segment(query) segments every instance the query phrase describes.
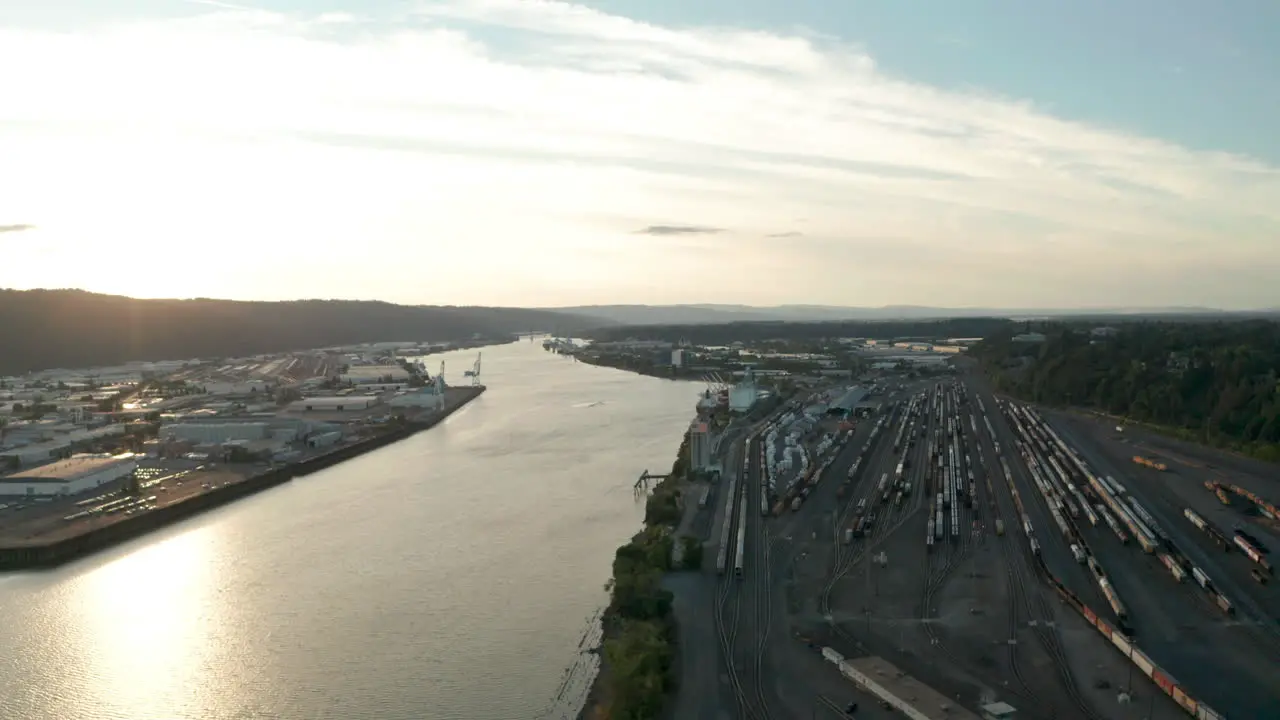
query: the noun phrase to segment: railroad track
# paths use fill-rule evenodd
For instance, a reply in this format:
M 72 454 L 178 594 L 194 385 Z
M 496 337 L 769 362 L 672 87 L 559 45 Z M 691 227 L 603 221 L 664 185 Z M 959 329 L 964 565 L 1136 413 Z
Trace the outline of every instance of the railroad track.
M 910 470 L 911 492 L 900 507 L 890 503 L 880 504 L 874 479 L 875 471 L 885 459 L 880 449 L 881 439 L 891 433 L 896 424 L 902 421 L 901 414 L 896 411 L 871 454 L 875 461 L 868 463 L 867 473 L 871 480 L 860 485 L 862 493 L 852 493 L 841 517 L 841 525 L 847 524 L 849 516 L 859 500 L 867 499 L 867 511 L 879 511 L 877 521 L 872 527 L 870 536 L 858 540 L 855 548 L 844 549 L 840 545 L 840 537 L 836 538 L 833 569 L 820 597 L 819 610 L 824 616 L 831 616 L 830 598 L 835 586 L 862 562 L 871 562 L 870 555 L 919 512 L 923 504 L 923 498 L 931 493 L 926 481 L 927 454 L 922 446 L 912 446 L 911 441 L 912 433 L 908 433 L 908 447 L 901 449 L 905 457 L 912 457 L 914 461 Z M 929 415 L 925 413 L 911 424 L 911 430 L 930 427 Z M 857 643 L 855 637 L 833 622 L 832 627 L 836 634 Z
M 885 438 L 892 430 L 893 422 L 899 418 L 896 409 L 867 453 L 866 464 L 858 475 L 860 479 L 849 494 L 837 518 L 833 534 L 833 558 L 831 576 L 820 595 L 819 612 L 825 616 L 830 616 L 830 596 L 836 583 L 848 573 L 860 558 L 864 543 L 859 539 L 857 548 L 843 545 L 841 529 L 848 526 L 859 501 L 866 501 L 868 509 L 874 506 L 875 485 L 874 478 L 877 461 L 882 460 L 882 449 Z M 873 537 L 876 531 L 873 527 Z
M 1080 690 L 1053 620 L 1055 608 L 1045 599 L 1038 579 L 1043 567 L 1023 544 L 1024 537 L 1016 550 L 1005 542 L 1005 557 L 1011 585 L 1011 626 L 1016 617 L 1015 603 L 1025 610 L 1029 626 L 1038 643 L 1049 657 L 1060 680 L 1058 684 L 1071 702 L 1086 718 L 1101 720 L 1105 717 L 1094 710 Z M 1010 646 L 1010 664 L 1019 683 L 1030 690 L 1016 659 L 1017 642 Z M 1020 515 L 1023 511 L 1014 487 L 1009 486 L 1010 495 L 1015 505 L 1015 513 Z M 1032 502 L 1041 507 L 1047 504 L 1040 492 L 1032 492 Z M 1012 468 L 1022 464 L 1022 471 L 1027 471 L 1025 458 L 1016 455 L 1011 464 Z M 1042 619 L 1036 619 L 1037 611 Z M 1012 538 L 1013 532 L 1005 537 Z M 1016 633 L 1010 637 L 1016 639 Z M 1002 414 L 1001 421 L 1006 421 Z
M 922 602 L 922 625 L 931 645 L 954 664 L 994 687 L 1000 686 L 1002 678 L 996 677 L 988 670 L 975 668 L 971 662 L 959 656 L 947 645 L 929 620 L 929 608 L 936 594 L 948 580 L 956 568 L 971 556 L 975 549 L 980 535 L 976 525 L 982 502 L 976 495 L 972 500 L 974 506 L 962 515 L 961 525 L 969 529 L 959 537 L 959 547 L 953 550 L 951 545 L 943 544 L 944 550 L 936 552 L 931 556 L 926 556 L 925 565 L 926 582 Z M 1025 689 L 1013 689 L 1012 693 L 1024 701 L 1034 701 L 1034 695 L 1028 695 Z M 935 570 L 931 570 L 930 557 L 942 557 L 942 566 Z M 973 465 L 966 465 L 965 469 L 973 469 Z
M 909 506 L 905 505 L 901 508 L 895 508 L 891 506 L 883 511 L 886 517 L 877 519 L 877 523 L 873 527 L 870 537 L 862 539 L 858 544 L 857 549 L 847 552 L 824 588 L 820 605 L 820 612 L 830 614 L 830 596 L 836 584 L 847 575 L 876 549 L 891 537 L 893 533 L 919 512 L 918 499 Z
M 732 567 L 728 567 L 720 578 L 714 610 L 714 620 L 726 675 L 735 697 L 740 717 L 754 717 L 750 712 L 745 685 L 738 671 L 735 655 L 736 641 L 741 617 L 741 594 L 738 586 L 740 581 L 734 577 Z M 731 524 L 730 538 L 736 544 L 737 533 L 744 530 L 737 521 L 739 501 L 735 500 L 725 521 Z
M 757 641 L 754 662 L 755 681 L 754 685 L 755 699 L 758 704 L 758 713 L 753 716 L 766 720 L 771 717 L 765 686 L 766 679 L 763 666 L 766 649 L 771 627 L 770 552 L 766 523 L 759 521 L 757 526 L 759 531 L 754 550 L 755 598 L 757 633 Z
M 1008 613 L 1009 623 L 1008 660 L 1009 668 L 1017 686 L 1016 692 L 1028 701 L 1037 702 L 1040 698 L 1036 690 L 1032 688 L 1023 672 L 1018 656 L 1018 635 L 1023 623 L 1020 618 L 1023 609 L 1027 606 L 1022 596 L 1024 592 L 1022 572 L 1010 551 L 1008 539 L 1003 546 L 1004 563 L 1008 580 Z M 1028 614 L 1028 621 L 1032 618 Z

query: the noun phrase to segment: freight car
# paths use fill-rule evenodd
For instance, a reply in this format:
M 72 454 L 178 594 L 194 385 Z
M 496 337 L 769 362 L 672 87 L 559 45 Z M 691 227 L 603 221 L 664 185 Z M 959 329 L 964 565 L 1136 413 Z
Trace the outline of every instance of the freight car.
M 1259 552 L 1263 554 L 1269 554 L 1269 549 L 1255 536 L 1239 527 L 1234 530 L 1234 535 L 1242 537 L 1246 540 Z
M 1160 552 L 1159 556 L 1161 560 L 1173 576 L 1178 582 L 1182 582 L 1186 576 L 1185 571 L 1177 560 L 1170 555 Z
M 1256 563 L 1263 569 L 1269 572 L 1271 568 L 1270 564 L 1257 548 L 1242 535 L 1237 533 L 1233 539 L 1235 543 L 1250 559 Z
M 1107 578 L 1099 578 L 1098 583 L 1103 593 L 1114 612 L 1117 618 L 1123 621 L 1127 620 L 1127 610 L 1114 589 Z

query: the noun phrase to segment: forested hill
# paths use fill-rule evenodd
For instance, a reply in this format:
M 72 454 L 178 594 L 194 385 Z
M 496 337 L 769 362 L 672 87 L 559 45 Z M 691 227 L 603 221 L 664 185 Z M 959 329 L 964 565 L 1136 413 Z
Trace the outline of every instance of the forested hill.
M 1009 332 L 994 336 L 972 348 L 971 355 L 978 359 L 1000 389 L 1026 399 L 1050 404 L 1085 406 L 1177 429 L 1190 438 L 1241 450 L 1265 459 L 1280 461 L 1280 323 L 1263 321 L 1219 323 L 1140 323 L 1120 325 L 1114 337 L 1094 337 L 1087 328 L 1053 325 L 1041 329 L 1047 340 L 1041 344 L 1013 342 Z
M 278 302 L 242 302 L 222 300 L 143 300 L 71 290 L 0 290 L 0 375 L 57 367 L 73 368 L 116 364 L 132 361 L 244 355 L 379 341 L 444 341 L 468 339 L 476 335 L 502 339 L 517 331 L 539 330 L 559 334 L 579 333 L 608 321 L 548 311 L 491 307 L 405 306 L 381 302 L 321 300 Z
M 853 338 L 937 340 L 962 337 L 983 337 L 1016 327 L 1012 320 L 994 318 L 959 318 L 944 320 L 856 321 L 828 322 L 737 322 L 714 324 L 646 325 L 604 327 L 591 332 L 588 337 L 597 341 L 640 340 L 660 340 L 674 342 L 684 339 L 700 345 L 723 345 L 738 341 L 749 343 L 770 340 L 800 340 L 820 338 Z

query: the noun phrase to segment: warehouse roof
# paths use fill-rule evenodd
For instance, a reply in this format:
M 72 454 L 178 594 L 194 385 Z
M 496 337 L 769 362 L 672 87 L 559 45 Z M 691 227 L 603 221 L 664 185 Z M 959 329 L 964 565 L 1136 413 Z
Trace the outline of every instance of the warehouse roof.
M 855 386 L 848 389 L 844 395 L 830 405 L 831 409 L 843 410 L 849 412 L 856 408 L 861 401 L 866 397 L 867 392 L 863 387 Z
M 375 376 L 380 376 L 392 374 L 408 374 L 408 370 L 399 365 L 353 365 L 348 368 L 346 375 Z
M 946 718 L 953 720 L 977 720 L 976 716 L 935 690 L 901 671 L 883 658 L 873 656 L 847 660 L 846 662 L 927 718 L 939 720 Z
M 133 462 L 133 455 L 126 454 L 118 456 L 78 456 L 19 471 L 0 478 L 0 482 L 17 482 L 28 483 L 35 482 L 64 483 L 71 482 L 112 467 Z

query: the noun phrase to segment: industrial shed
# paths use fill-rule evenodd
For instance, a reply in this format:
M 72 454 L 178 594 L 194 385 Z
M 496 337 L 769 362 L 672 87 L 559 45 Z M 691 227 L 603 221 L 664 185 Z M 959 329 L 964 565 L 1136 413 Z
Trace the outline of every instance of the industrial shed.
M 268 425 L 264 422 L 223 422 L 221 423 L 176 423 L 162 426 L 160 434 L 164 439 L 194 442 L 198 444 L 213 444 L 231 441 L 258 441 L 268 437 Z
M 854 410 L 858 408 L 868 394 L 867 389 L 857 386 L 849 388 L 840 398 L 830 404 L 828 412 L 846 415 L 852 414 Z
M 893 708 L 912 720 L 979 720 L 977 716 L 958 705 L 932 688 L 911 677 L 880 657 L 866 657 L 855 659 L 846 659 L 838 652 L 829 647 L 822 650 L 824 658 L 836 665 L 844 675 Z
M 131 475 L 137 467 L 137 462 L 133 455 L 109 456 L 77 456 L 21 471 L 0 478 L 0 495 L 37 497 L 44 496 L 73 495 Z
M 318 397 L 308 398 L 294 402 L 290 407 L 296 411 L 355 411 L 368 409 L 377 404 L 378 398 L 371 396 L 337 396 L 335 397 Z
M 369 384 L 377 384 L 387 382 L 393 383 L 407 381 L 410 377 L 410 372 L 400 365 L 383 365 L 361 366 L 356 365 L 349 368 L 347 372 L 339 377 L 344 382 L 349 382 L 360 385 Z

